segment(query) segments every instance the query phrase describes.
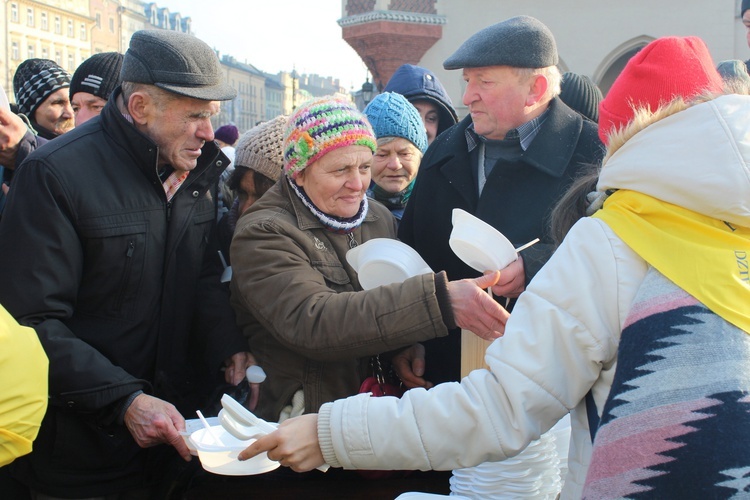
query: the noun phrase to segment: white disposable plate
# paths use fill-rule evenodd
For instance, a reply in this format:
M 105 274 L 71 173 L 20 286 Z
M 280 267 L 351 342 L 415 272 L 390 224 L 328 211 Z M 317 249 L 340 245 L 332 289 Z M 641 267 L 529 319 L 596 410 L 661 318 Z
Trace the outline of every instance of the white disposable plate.
M 510 241 L 501 233 L 485 222 L 461 209 L 454 209 L 452 213 L 452 221 L 453 227 L 449 241 L 449 245 L 453 251 L 461 260 L 474 269 L 480 272 L 488 270 L 499 270 L 506 267 L 518 258 L 517 252 Z
M 434 272 L 416 251 L 407 245 L 397 240 L 388 238 L 374 238 L 348 251 L 345 257 L 350 265 L 357 271 L 359 280 L 362 287 L 367 290 L 393 283 L 400 283 L 411 277 Z
M 204 469 L 215 474 L 235 476 L 246 475 L 255 475 L 264 473 L 274 470 L 280 466 L 279 462 L 271 460 L 267 457 L 266 453 L 262 453 L 246 461 L 239 461 L 237 457 L 239 453 L 255 441 L 254 439 L 246 440 L 239 440 L 226 431 L 221 425 L 211 427 L 211 432 L 204 428 L 198 430 L 192 433 L 190 438 L 198 452 L 198 456 Z M 216 443 L 213 438 L 213 434 L 217 436 L 220 442 Z

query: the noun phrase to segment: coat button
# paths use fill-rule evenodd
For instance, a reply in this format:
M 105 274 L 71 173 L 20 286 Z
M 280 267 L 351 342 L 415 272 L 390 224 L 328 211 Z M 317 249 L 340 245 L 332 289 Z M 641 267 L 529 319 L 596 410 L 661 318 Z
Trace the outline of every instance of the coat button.
M 73 401 L 69 401 L 68 400 L 67 405 L 69 408 L 73 408 L 75 406 L 75 402 Z
M 193 191 L 192 194 L 193 198 L 198 198 L 199 194 L 199 192 L 197 191 Z
M 221 167 L 223 164 L 224 163 L 220 160 L 216 162 L 216 166 Z

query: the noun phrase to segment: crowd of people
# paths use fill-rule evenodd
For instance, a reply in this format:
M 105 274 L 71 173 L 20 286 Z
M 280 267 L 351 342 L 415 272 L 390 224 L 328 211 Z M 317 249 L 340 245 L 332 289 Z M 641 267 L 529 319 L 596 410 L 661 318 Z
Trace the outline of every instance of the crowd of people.
M 216 411 L 222 393 L 241 394 L 240 403 L 280 428 L 260 438 L 240 454 L 241 461 L 263 452 L 286 467 L 267 474 L 280 498 L 286 481 L 343 477 L 312 470 L 325 464 L 342 469 L 448 471 L 513 457 L 570 413 L 573 429 L 562 498 L 678 497 L 693 498 L 742 496 L 750 456 L 742 447 L 749 381 L 744 367 L 750 360 L 750 167 L 750 77 L 742 60 L 714 63 L 704 42 L 695 36 L 656 38 L 630 59 L 605 96 L 587 75 L 560 72 L 555 36 L 539 19 L 518 15 L 472 34 L 442 65 L 463 72 L 466 115 L 460 120 L 442 84 L 431 70 L 405 63 L 362 112 L 343 96 L 316 97 L 241 134 L 231 123 L 214 130 L 210 120 L 237 92 L 225 82 L 216 52 L 195 36 L 166 31 L 136 31 L 125 54 L 96 54 L 70 75 L 52 61 L 31 58 L 20 65 L 14 79 L 15 109 L 0 108 L 0 163 L 4 167 L 0 219 L 0 366 L 5 384 L 0 401 L 0 487 L 23 499 L 52 500 L 67 498 L 115 500 L 182 498 L 200 471 L 181 434 L 197 410 Z M 501 232 L 516 246 L 540 238 L 503 269 L 473 270 L 449 248 L 453 209 L 464 209 Z M 365 290 L 346 252 L 377 238 L 398 239 L 415 249 L 433 271 Z M 492 342 L 486 353 L 487 366 L 460 379 L 461 328 Z M 405 391 L 401 397 L 374 397 L 360 388 L 375 362 Z M 268 376 L 263 383 L 248 383 L 245 370 L 257 363 Z M 750 0 L 743 0 L 741 15 L 750 19 Z

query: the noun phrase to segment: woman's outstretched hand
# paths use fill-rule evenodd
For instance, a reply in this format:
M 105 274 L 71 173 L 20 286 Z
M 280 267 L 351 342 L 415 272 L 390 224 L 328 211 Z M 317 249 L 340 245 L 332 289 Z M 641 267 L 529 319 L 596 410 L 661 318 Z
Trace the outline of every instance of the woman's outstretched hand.
M 304 472 L 309 471 L 325 464 L 318 440 L 317 428 L 318 414 L 308 414 L 289 419 L 281 423 L 278 429 L 272 433 L 259 438 L 239 454 L 239 460 L 246 460 L 266 451 L 268 458 L 278 462 L 282 465 L 290 468 L 297 472 Z

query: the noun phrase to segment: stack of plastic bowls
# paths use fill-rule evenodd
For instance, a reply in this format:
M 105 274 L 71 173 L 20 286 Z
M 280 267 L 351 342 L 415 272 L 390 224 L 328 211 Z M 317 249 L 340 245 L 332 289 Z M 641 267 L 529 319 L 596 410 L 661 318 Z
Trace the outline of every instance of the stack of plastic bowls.
M 548 432 L 555 436 L 555 443 L 559 460 L 560 475 L 563 486 L 568 470 L 568 456 L 571 433 L 571 424 L 570 415 L 567 414 Z
M 524 498 L 544 499 L 555 500 L 561 489 L 561 479 L 554 435 L 549 432 L 541 436 L 539 440 L 532 441 L 527 448 L 517 455 L 501 462 L 486 462 L 475 467 L 454 470 L 450 481 L 451 495 L 459 495 L 473 499 L 481 500 Z

